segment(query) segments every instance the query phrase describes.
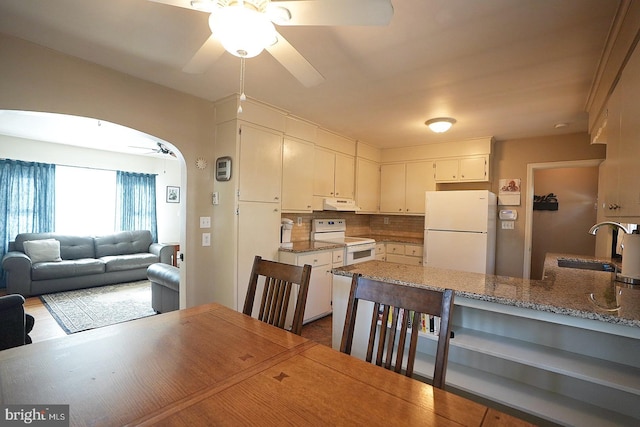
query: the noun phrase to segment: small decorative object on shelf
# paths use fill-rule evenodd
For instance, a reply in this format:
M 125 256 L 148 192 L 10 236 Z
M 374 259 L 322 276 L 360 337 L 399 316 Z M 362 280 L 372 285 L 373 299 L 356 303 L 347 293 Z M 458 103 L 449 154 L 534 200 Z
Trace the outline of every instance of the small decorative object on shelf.
M 553 193 L 549 193 L 548 195 L 540 196 L 534 195 L 533 210 L 543 210 L 558 211 L 558 203 L 557 196 Z

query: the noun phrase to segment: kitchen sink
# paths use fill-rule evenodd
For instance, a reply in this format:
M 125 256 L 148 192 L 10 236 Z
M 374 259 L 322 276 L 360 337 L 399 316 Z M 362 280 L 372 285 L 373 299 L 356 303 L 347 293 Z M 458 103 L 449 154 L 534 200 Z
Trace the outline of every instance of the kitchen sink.
M 614 272 L 615 270 L 615 266 L 608 262 L 594 260 L 590 260 L 570 258 L 558 258 L 557 262 L 559 267 L 582 269 L 599 271 Z

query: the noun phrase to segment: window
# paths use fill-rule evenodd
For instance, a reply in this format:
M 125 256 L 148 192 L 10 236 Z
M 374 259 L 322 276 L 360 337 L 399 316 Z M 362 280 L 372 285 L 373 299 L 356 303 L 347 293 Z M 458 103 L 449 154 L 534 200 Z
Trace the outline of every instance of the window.
M 97 235 L 114 233 L 116 209 L 116 171 L 111 171 L 74 167 L 56 166 L 56 186 L 55 190 L 56 198 L 55 229 L 56 233 L 80 235 Z

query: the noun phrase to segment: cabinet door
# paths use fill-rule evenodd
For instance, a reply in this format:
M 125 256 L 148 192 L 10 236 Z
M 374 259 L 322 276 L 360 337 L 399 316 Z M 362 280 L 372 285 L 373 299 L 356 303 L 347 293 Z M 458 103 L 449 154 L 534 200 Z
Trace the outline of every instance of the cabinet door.
M 353 156 L 350 156 L 337 153 L 335 155 L 335 172 L 334 183 L 335 187 L 334 191 L 336 197 L 353 199 L 355 194 L 354 190 L 355 186 L 354 184 L 355 172 L 355 160 Z
M 640 188 L 638 184 L 640 180 L 640 48 L 636 48 L 636 53 L 632 56 L 624 70 L 621 80 L 622 84 L 622 103 L 620 132 L 619 163 L 620 170 L 619 183 L 620 216 L 640 216 Z
M 487 181 L 488 177 L 487 169 L 488 167 L 488 162 L 486 156 L 481 157 L 463 158 L 459 160 L 459 171 L 460 181 Z
M 406 213 L 411 214 L 425 214 L 425 195 L 426 191 L 432 191 L 436 189 L 434 174 L 433 162 L 429 161 L 423 161 L 425 162 L 409 163 L 406 164 L 406 188 L 405 197 Z
M 405 173 L 405 164 L 382 164 L 380 171 L 381 175 L 380 184 L 380 212 L 389 213 L 404 213 L 405 209 L 405 184 L 406 180 Z
M 237 305 L 236 310 L 241 311 L 243 307 L 254 258 L 258 254 L 267 260 L 277 260 L 279 247 L 281 214 L 277 206 L 273 203 L 255 202 L 240 202 L 238 208 L 238 222 L 237 297 Z M 234 250 L 230 246 L 229 250 Z M 215 234 L 212 238 L 216 238 Z
M 283 164 L 282 187 L 282 210 L 298 212 L 301 211 L 311 211 L 312 207 L 313 189 L 313 170 L 308 166 L 313 163 L 314 153 L 314 145 L 311 143 L 285 138 L 283 145 Z
M 378 212 L 378 208 L 380 189 L 380 167 L 378 163 L 364 159 L 357 159 L 356 180 L 356 201 L 361 210 L 360 213 L 374 213 Z
M 455 182 L 459 181 L 459 159 L 448 159 L 446 160 L 435 160 L 435 182 Z
M 297 260 L 298 265 L 308 264 L 312 266 L 310 281 L 303 320 L 305 321 L 316 318 L 331 313 L 332 285 L 332 275 L 330 271 L 332 267 L 332 251 L 323 251 L 299 256 Z
M 239 190 L 239 200 L 244 201 L 280 202 L 281 192 L 282 166 L 282 136 L 276 133 L 243 125 L 240 129 Z
M 620 167 L 619 160 L 621 117 L 622 95 L 621 97 L 622 90 L 619 86 L 612 94 L 609 99 L 607 107 L 608 113 L 606 131 L 606 159 L 601 166 L 603 175 L 604 185 L 604 200 L 602 204 L 602 211 L 605 216 L 612 219 L 618 216 L 620 212 L 619 207 L 620 203 L 618 194 L 619 190 L 619 169 Z
M 313 165 L 314 165 L 313 194 L 317 196 L 330 197 L 334 197 L 335 163 L 335 155 L 333 152 L 321 149 L 315 149 Z

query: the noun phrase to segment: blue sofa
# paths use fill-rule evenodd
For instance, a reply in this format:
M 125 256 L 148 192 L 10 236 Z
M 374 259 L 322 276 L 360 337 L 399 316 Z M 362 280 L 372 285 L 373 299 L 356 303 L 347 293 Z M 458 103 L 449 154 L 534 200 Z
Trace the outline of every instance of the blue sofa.
M 153 243 L 150 230 L 120 232 L 103 236 L 77 236 L 48 233 L 23 233 L 17 235 L 15 241 L 10 243 L 9 250 L 2 259 L 2 267 L 5 273 L 8 294 L 19 294 L 26 297 L 69 290 L 142 280 L 146 279 L 147 268 L 152 264 L 160 262 L 170 264 L 174 246 Z

